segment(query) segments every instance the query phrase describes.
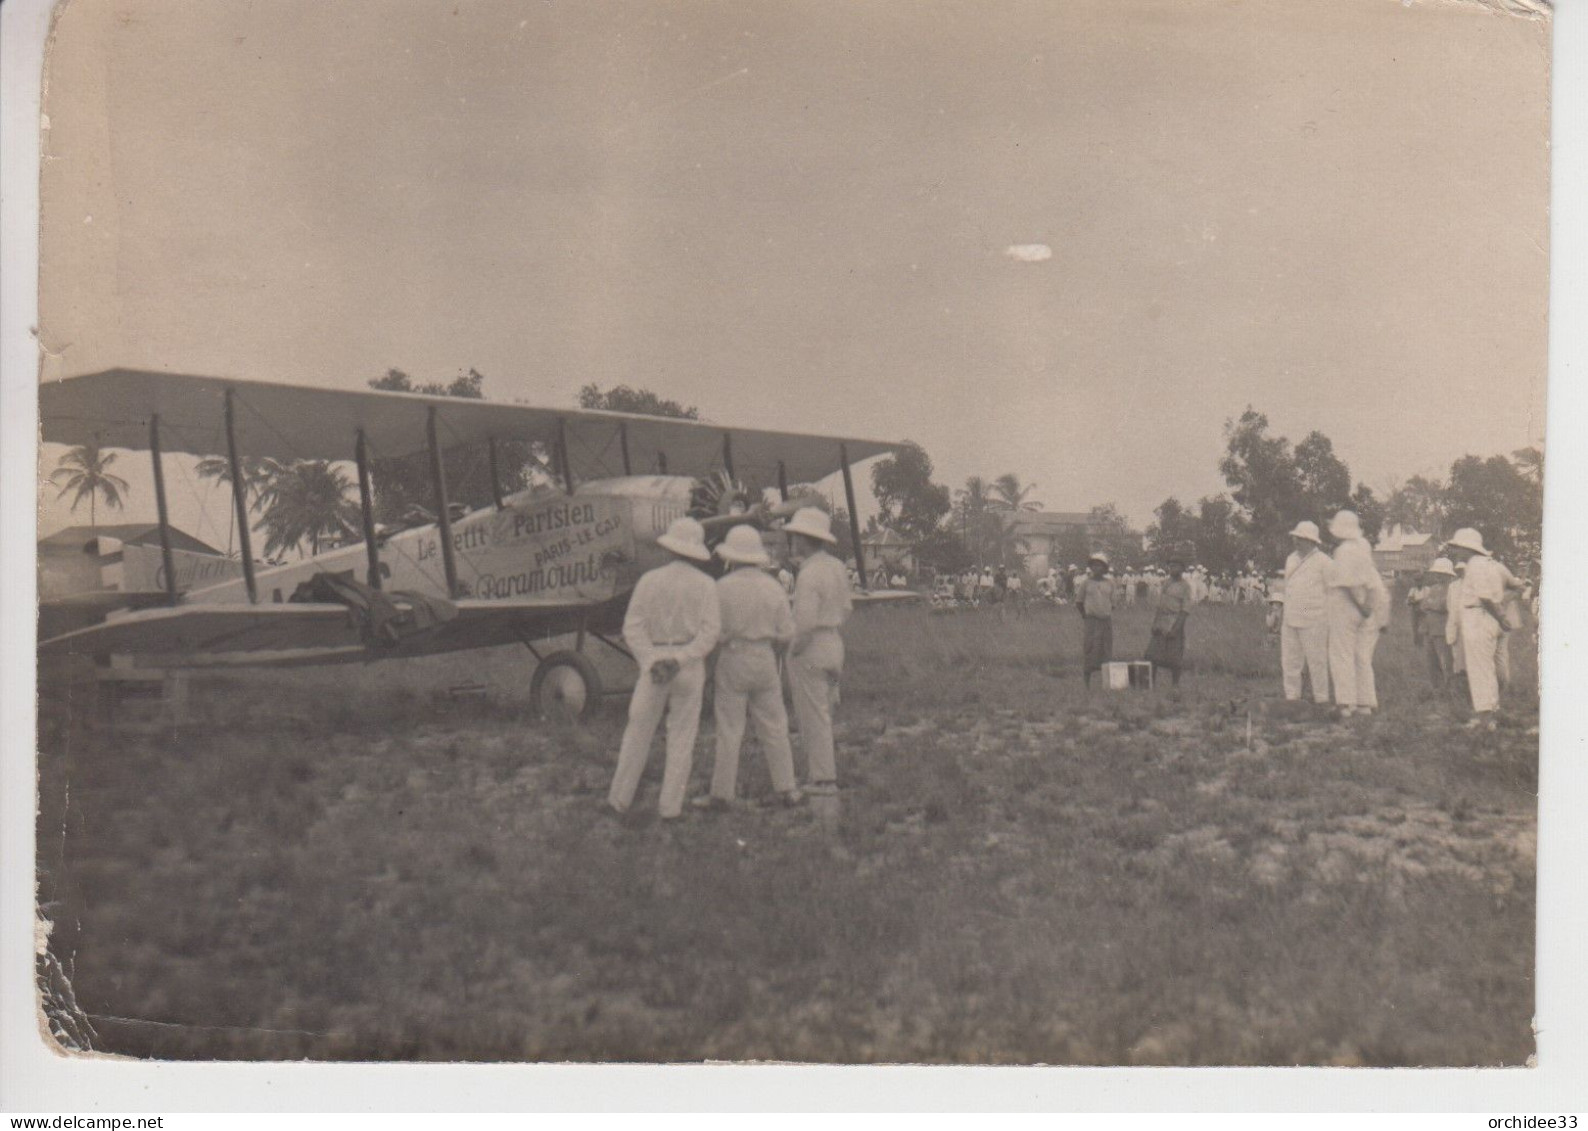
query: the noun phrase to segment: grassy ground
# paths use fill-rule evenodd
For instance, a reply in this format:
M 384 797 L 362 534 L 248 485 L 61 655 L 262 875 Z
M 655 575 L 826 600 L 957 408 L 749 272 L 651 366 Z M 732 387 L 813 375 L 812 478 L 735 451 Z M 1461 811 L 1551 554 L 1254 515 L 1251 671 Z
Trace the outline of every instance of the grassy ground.
M 45 719 L 39 852 L 55 947 L 102 1049 L 155 1057 L 876 1061 L 1440 1065 L 1519 1064 L 1531 1054 L 1537 697 L 1519 694 L 1497 734 L 1462 733 L 1459 707 L 1431 692 L 1401 623 L 1380 649 L 1382 715 L 1353 725 L 1296 717 L 1275 706 L 1277 657 L 1254 608 L 1202 608 L 1190 626 L 1191 669 L 1180 692 L 1082 692 L 1076 614 L 1047 608 L 1019 616 L 871 607 L 856 615 L 838 736 L 846 790 L 833 827 L 811 812 L 757 810 L 626 829 L 599 813 L 623 720 L 617 702 L 589 728 L 545 727 L 522 716 L 528 664 L 508 651 L 375 666 L 211 678 L 197 689 L 194 725 L 148 734 Z M 1117 623 L 1117 653 L 1140 655 L 1146 614 L 1131 609 Z M 751 795 L 769 788 L 758 750 L 748 749 L 741 781 Z M 1530 642 L 1514 642 L 1520 687 L 1536 686 Z M 446 687 L 482 681 L 484 698 L 454 701 Z M 695 775 L 710 773 L 706 726 Z

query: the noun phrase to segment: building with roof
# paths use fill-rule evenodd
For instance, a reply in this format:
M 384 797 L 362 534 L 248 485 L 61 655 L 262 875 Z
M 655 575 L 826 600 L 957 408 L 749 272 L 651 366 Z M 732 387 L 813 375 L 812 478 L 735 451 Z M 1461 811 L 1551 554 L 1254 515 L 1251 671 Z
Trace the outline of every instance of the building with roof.
M 915 572 L 916 563 L 911 546 L 903 536 L 890 529 L 881 529 L 866 534 L 862 537 L 861 544 L 867 566 L 873 569 L 885 565 L 889 572 L 901 570 L 907 574 Z
M 1025 571 L 1033 576 L 1046 574 L 1051 566 L 1062 568 L 1066 563 L 1066 542 L 1072 548 L 1079 542 L 1090 541 L 1096 525 L 1090 514 L 1085 512 L 1017 511 L 1007 513 L 1002 517 L 1021 547 Z
M 126 523 L 67 527 L 37 541 L 39 600 L 48 601 L 93 591 L 114 591 L 122 588 L 121 569 L 123 547 L 137 547 L 160 551 L 159 528 L 156 523 Z M 173 526 L 170 530 L 171 545 L 174 552 L 223 558 L 221 551 Z
M 1374 562 L 1381 573 L 1397 575 L 1413 575 L 1423 573 L 1438 555 L 1439 541 L 1433 536 L 1393 525 L 1383 534 L 1373 549 Z

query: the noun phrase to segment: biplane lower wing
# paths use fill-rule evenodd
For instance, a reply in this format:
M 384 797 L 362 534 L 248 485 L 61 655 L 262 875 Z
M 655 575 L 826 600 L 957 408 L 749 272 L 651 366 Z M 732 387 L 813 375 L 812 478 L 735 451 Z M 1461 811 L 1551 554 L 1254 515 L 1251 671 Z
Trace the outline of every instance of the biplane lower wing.
M 372 644 L 365 640 L 358 617 L 344 605 L 325 603 L 290 603 L 251 605 L 188 605 L 126 613 L 94 626 L 40 641 L 40 655 L 124 655 L 169 657 L 173 663 L 199 665 L 294 664 L 372 661 L 523 642 L 587 628 L 602 632 L 621 618 L 621 604 L 614 601 L 580 607 L 548 600 L 457 600 L 457 617 L 402 638 L 396 644 Z

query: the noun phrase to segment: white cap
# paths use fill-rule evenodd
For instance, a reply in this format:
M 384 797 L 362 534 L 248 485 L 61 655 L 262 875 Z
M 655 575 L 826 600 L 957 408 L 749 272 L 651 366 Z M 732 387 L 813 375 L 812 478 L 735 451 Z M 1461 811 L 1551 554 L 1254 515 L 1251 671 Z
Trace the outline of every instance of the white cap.
M 1100 562 L 1106 566 L 1111 565 L 1110 560 L 1106 552 L 1102 550 L 1097 550 L 1090 553 L 1088 560 L 1089 562 L 1094 561 Z
M 658 545 L 678 555 L 702 562 L 709 561 L 711 555 L 705 544 L 703 526 L 696 520 L 687 516 L 674 520 L 669 526 L 667 532 L 656 539 Z

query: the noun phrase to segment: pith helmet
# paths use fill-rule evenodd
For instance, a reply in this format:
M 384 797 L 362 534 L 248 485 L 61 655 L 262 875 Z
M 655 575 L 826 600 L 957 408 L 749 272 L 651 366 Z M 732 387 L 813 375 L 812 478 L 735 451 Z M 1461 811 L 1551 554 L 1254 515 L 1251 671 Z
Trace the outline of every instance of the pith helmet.
M 674 553 L 693 560 L 702 562 L 709 561 L 711 555 L 705 544 L 704 530 L 700 522 L 690 517 L 683 517 L 673 521 L 669 526 L 667 532 L 657 538 L 657 544 Z
M 1330 521 L 1329 532 L 1332 537 L 1343 540 L 1360 538 L 1362 534 L 1359 517 L 1355 512 L 1348 510 L 1340 510 Z
M 831 532 L 831 518 L 825 511 L 815 507 L 804 507 L 799 509 L 783 528 L 785 534 L 801 534 L 829 544 L 836 543 L 836 539 Z
M 771 560 L 756 528 L 748 524 L 740 524 L 731 528 L 724 540 L 716 549 L 716 554 L 726 562 L 762 566 L 770 565 Z
M 1484 547 L 1483 539 L 1481 533 L 1473 528 L 1460 528 L 1449 540 L 1447 545 L 1466 549 L 1484 556 L 1491 556 L 1489 551 Z

